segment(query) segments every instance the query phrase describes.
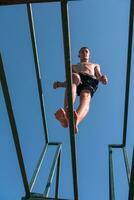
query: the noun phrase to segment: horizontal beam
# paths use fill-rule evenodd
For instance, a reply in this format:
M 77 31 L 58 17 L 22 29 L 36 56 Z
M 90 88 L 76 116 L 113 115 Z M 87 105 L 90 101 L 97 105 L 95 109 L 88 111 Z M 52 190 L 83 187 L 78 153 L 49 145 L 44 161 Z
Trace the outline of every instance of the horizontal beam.
M 52 146 L 56 146 L 61 145 L 63 144 L 60 142 L 48 142 L 48 145 Z
M 41 3 L 56 2 L 60 2 L 60 0 L 0 0 L 0 5 L 10 5 L 19 4 L 34 3 Z
M 59 198 L 45 197 L 41 194 L 35 194 L 37 193 L 33 194 L 32 194 L 30 198 L 22 197 L 22 199 L 20 200 L 69 200 L 71 199 Z
M 57 2 L 61 2 L 61 0 L 0 0 L 0 5 L 11 5 L 20 4 L 35 3 L 44 3 Z M 66 0 L 69 1 L 76 1 L 74 0 Z
M 110 143 L 109 148 L 123 148 L 125 146 L 122 144 L 111 144 Z

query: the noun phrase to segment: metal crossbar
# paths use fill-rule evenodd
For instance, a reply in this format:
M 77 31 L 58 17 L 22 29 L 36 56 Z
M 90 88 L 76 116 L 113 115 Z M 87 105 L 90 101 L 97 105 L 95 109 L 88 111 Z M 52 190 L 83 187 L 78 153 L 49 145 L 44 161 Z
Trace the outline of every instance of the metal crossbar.
M 129 26 L 128 43 L 127 62 L 126 80 L 125 97 L 124 117 L 123 130 L 123 137 L 122 144 L 113 144 L 109 145 L 108 149 L 109 153 L 108 156 L 109 154 L 109 199 L 111 200 L 115 200 L 114 183 L 114 177 L 113 166 L 113 162 L 112 153 L 113 149 L 121 149 L 123 152 L 124 160 L 126 171 L 127 176 L 129 187 L 129 196 L 132 196 L 132 192 L 133 193 L 133 197 L 134 199 L 134 194 L 132 186 L 133 186 L 134 179 L 133 172 L 133 164 L 134 160 L 132 163 L 131 176 L 130 173 L 130 169 L 128 161 L 128 158 L 126 150 L 126 141 L 127 133 L 128 115 L 129 96 L 130 87 L 130 83 L 131 67 L 132 50 L 133 32 L 133 26 L 134 8 L 134 1 L 132 0 L 130 2 L 130 9 L 129 22 Z M 129 184 L 130 183 L 131 181 L 131 184 Z M 132 198 L 131 200 L 133 200 Z M 131 192 L 131 195 L 130 194 Z
M 4 5 L 11 5 L 22 4 L 26 4 L 29 3 L 27 4 L 33 3 L 31 4 L 36 3 L 47 3 L 56 2 L 60 2 L 63 0 L 0 0 L 0 4 L 1 6 Z M 77 0 L 67 0 L 70 1 L 79 1 Z
M 21 200 L 69 200 L 71 199 L 60 198 L 56 198 L 52 197 L 54 198 L 44 197 L 43 195 L 39 194 L 31 194 L 31 197 L 27 199 L 27 198 L 24 197 L 23 196 Z

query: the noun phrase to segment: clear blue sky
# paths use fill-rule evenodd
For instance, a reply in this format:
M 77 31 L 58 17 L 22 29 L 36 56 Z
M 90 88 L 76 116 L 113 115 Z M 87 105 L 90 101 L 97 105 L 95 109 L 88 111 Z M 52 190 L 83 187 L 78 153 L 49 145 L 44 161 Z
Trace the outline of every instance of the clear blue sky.
M 125 83 L 127 55 L 129 8 L 130 0 L 85 0 L 69 3 L 72 63 L 78 63 L 78 51 L 81 46 L 88 46 L 91 50 L 91 61 L 100 64 L 102 73 L 107 74 L 110 83 L 106 86 L 100 84 L 98 90 L 92 99 L 90 112 L 86 118 L 79 126 L 79 132 L 76 137 L 77 153 L 79 199 L 82 200 L 108 200 L 109 194 L 108 181 L 108 144 L 122 142 L 123 121 L 124 107 Z M 0 7 L 0 50 L 2 55 L 10 92 L 14 112 L 28 177 L 30 181 L 39 156 L 44 145 L 44 139 L 39 102 L 30 35 L 27 14 L 25 5 L 18 5 L 16 6 L 10 6 Z M 42 80 L 43 89 L 45 97 L 46 112 L 50 141 L 59 141 L 63 142 L 60 192 L 60 196 L 72 199 L 73 195 L 69 133 L 67 129 L 63 129 L 54 117 L 54 113 L 58 108 L 63 106 L 64 89 L 60 89 L 56 91 L 52 89 L 52 85 L 55 80 L 65 80 L 65 73 L 60 7 L 59 2 L 58 3 L 34 4 L 33 9 L 34 18 Z M 25 195 L 17 159 L 6 109 L 3 96 L 2 90 L 0 87 L 0 122 L 0 155 L 1 159 L 0 170 L 0 200 L 18 200 Z M 116 186 L 116 200 L 127 200 L 128 190 L 127 179 L 123 162 L 122 152 L 118 149 L 114 154 L 114 166 Z M 134 79 L 131 79 L 131 84 L 129 108 L 128 129 L 127 147 L 130 165 L 134 140 L 133 132 L 134 126 L 133 120 L 134 104 L 132 100 L 134 93 L 132 86 L 134 83 Z M 44 188 L 48 175 L 48 171 L 55 149 L 51 148 L 48 152 L 36 185 L 34 189 L 35 192 L 42 192 Z M 134 76 L 134 70 L 132 69 L 131 77 Z M 75 107 L 79 104 L 77 100 Z

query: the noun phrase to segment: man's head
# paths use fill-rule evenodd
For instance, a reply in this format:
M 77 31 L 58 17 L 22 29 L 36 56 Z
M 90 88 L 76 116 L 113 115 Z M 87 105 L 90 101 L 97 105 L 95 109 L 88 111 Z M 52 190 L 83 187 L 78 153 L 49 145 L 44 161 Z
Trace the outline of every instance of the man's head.
M 90 56 L 90 49 L 87 47 L 84 47 L 80 48 L 78 56 L 79 58 L 80 56 L 80 60 L 84 62 L 87 62 L 89 60 Z

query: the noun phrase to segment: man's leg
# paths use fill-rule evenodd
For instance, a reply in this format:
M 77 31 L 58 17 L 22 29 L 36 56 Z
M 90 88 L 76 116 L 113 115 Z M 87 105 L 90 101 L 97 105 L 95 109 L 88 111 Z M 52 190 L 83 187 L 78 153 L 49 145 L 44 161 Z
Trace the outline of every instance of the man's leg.
M 73 73 L 72 76 L 72 98 L 73 104 L 74 104 L 76 97 L 77 86 L 80 84 L 81 80 L 79 74 L 75 73 Z M 64 103 L 64 110 L 66 111 L 68 108 L 68 104 L 67 93 L 67 89 L 65 90 Z
M 65 90 L 64 105 L 64 109 L 60 108 L 55 114 L 56 119 L 60 121 L 61 125 L 65 128 L 68 127 L 68 104 L 67 93 L 67 89 Z M 78 85 L 79 85 L 81 81 L 80 80 L 80 76 L 78 74 L 74 73 L 72 75 L 72 83 L 73 81 L 72 86 L 72 100 L 74 104 L 76 97 L 77 84 Z
M 83 90 L 80 94 L 80 103 L 79 108 L 78 106 L 76 113 L 75 112 L 76 117 L 75 115 L 76 121 L 76 127 L 78 126 L 80 122 L 84 119 L 88 112 L 90 107 L 91 95 L 90 91 L 86 90 Z

